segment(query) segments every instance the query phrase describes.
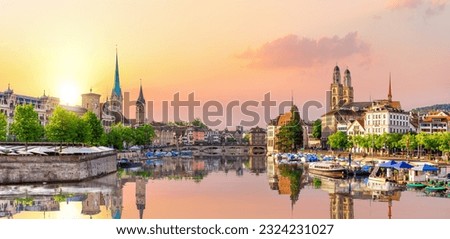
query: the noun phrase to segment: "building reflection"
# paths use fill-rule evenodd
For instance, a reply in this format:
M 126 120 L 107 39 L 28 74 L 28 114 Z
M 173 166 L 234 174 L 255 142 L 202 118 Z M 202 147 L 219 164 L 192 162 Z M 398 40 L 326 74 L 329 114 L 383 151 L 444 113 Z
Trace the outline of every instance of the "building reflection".
M 104 177 L 78 183 L 53 184 L 41 185 L 6 185 L 0 186 L 0 217 L 11 218 L 39 218 L 43 219 L 54 218 L 120 218 L 122 207 L 122 190 L 121 183 L 116 174 L 111 174 Z
M 259 173 L 264 173 L 266 170 L 266 157 L 263 155 L 253 155 L 249 157 L 249 168 L 251 172 L 256 174 L 257 175 L 261 174 Z
M 143 214 L 145 209 L 146 203 L 146 189 L 147 181 L 145 178 L 141 177 L 137 177 L 135 183 L 135 192 L 136 205 L 137 209 L 139 212 L 139 219 L 143 219 Z
M 71 184 L 27 185 L 0 185 L 0 218 L 108 218 L 119 219 L 123 217 L 123 208 L 124 200 L 130 200 L 137 206 L 127 209 L 132 211 L 137 210 L 139 219 L 145 218 L 145 210 L 151 211 L 152 204 L 147 204 L 147 188 L 149 180 L 169 179 L 190 180 L 200 184 L 208 175 L 215 172 L 228 173 L 234 177 L 244 177 L 267 174 L 267 180 L 270 190 L 278 194 L 293 211 L 295 205 L 298 205 L 301 191 L 318 190 L 325 191 L 329 201 L 329 214 L 331 219 L 350 219 L 355 218 L 355 200 L 364 200 L 381 203 L 386 206 L 386 218 L 392 218 L 395 211 L 393 207 L 394 202 L 400 200 L 401 191 L 377 191 L 368 187 L 363 180 L 353 179 L 348 180 L 327 178 L 310 174 L 301 167 L 290 165 L 277 165 L 275 158 L 256 155 L 252 157 L 208 157 L 188 159 L 180 159 L 174 158 L 148 162 L 139 170 L 130 171 L 126 170 L 100 178 L 84 182 Z M 123 195 L 126 184 L 135 187 L 135 194 Z
M 87 192 L 87 197 L 86 199 L 82 201 L 82 208 L 81 212 L 83 215 L 87 215 L 91 218 L 95 215 L 100 213 L 100 201 L 101 193 L 99 192 L 95 192 L 93 193 L 89 192 L 88 194 Z
M 269 184 L 270 189 L 278 191 L 278 195 L 289 195 L 290 200 L 291 212 L 292 213 L 296 202 L 298 201 L 301 189 L 304 188 L 306 182 L 306 178 L 304 174 L 303 166 L 295 164 L 286 164 L 278 165 L 274 157 L 268 156 L 266 159 L 266 167 Z
M 309 174 L 312 180 L 311 180 L 314 187 L 328 192 L 330 203 L 330 219 L 354 219 L 354 200 L 367 200 L 375 202 L 386 202 L 387 206 L 387 216 L 390 220 L 392 216 L 392 201 L 400 201 L 401 191 L 381 191 L 368 187 L 366 183 L 361 179 L 357 179 L 353 178 L 349 179 L 336 179 L 315 175 Z
M 332 193 L 334 194 L 329 194 L 330 198 L 330 218 L 333 219 L 352 219 L 354 218 L 354 214 L 353 199 L 351 195 L 347 194 L 337 193 Z

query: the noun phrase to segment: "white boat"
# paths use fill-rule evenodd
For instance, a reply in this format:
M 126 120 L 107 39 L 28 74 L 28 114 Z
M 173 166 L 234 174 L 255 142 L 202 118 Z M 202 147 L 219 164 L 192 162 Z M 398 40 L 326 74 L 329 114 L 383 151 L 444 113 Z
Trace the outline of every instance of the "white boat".
M 334 162 L 328 161 L 323 161 L 319 162 L 309 163 L 309 172 L 315 174 L 330 177 L 337 178 L 341 178 L 346 176 L 347 174 L 347 169 L 339 164 Z
M 380 173 L 380 167 L 376 166 L 374 169 L 371 173 L 368 178 L 367 185 L 371 190 L 380 191 L 391 191 L 400 190 L 404 188 L 405 186 L 399 183 L 395 180 L 392 178 L 391 173 L 389 167 L 387 170 L 387 175 L 384 175 Z

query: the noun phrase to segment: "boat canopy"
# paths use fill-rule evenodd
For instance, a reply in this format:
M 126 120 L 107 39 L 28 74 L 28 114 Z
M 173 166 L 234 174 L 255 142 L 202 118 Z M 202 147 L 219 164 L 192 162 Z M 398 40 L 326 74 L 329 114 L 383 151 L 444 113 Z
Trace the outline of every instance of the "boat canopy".
M 397 163 L 396 161 L 392 160 L 389 161 L 384 163 L 382 163 L 378 165 L 379 167 L 390 168 L 394 168 L 394 167 Z
M 438 168 L 428 164 L 422 164 L 424 165 L 417 166 L 412 169 L 412 170 L 417 171 L 436 171 L 440 170 Z
M 415 167 L 403 161 L 400 162 L 396 163 L 393 167 L 393 168 L 398 169 L 409 169 Z

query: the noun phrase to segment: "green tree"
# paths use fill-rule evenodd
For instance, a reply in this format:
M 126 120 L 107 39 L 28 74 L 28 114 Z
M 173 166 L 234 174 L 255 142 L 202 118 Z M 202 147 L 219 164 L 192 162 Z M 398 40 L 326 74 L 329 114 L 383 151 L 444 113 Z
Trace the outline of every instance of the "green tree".
M 16 106 L 12 125 L 11 126 L 11 133 L 16 136 L 19 141 L 25 142 L 26 149 L 27 151 L 28 142 L 37 141 L 41 139 L 43 135 L 43 128 L 40 122 L 38 117 L 38 113 L 34 111 L 34 106 L 30 104 L 25 105 L 20 105 Z
M 316 119 L 318 120 L 314 121 L 312 131 L 312 136 L 317 139 L 320 139 L 321 137 L 322 128 L 321 119 Z
M 438 134 L 431 134 L 423 133 L 424 132 L 417 134 L 417 140 L 419 145 L 424 147 L 427 151 L 428 152 L 428 156 L 431 157 L 432 151 L 438 149 L 439 147 L 439 137 L 435 136 Z
M 61 107 L 57 107 L 53 113 L 48 124 L 45 129 L 47 138 L 51 141 L 58 142 L 60 143 L 60 151 L 63 142 L 75 142 L 78 135 L 77 130 L 82 129 L 78 125 L 78 120 L 76 115 L 72 112 L 70 112 Z
M 342 150 L 347 148 L 349 144 L 348 138 L 346 134 L 343 132 L 339 131 L 333 134 L 328 137 L 328 143 L 332 149 L 340 149 Z
M 438 134 L 439 142 L 439 150 L 444 153 L 449 153 L 450 151 L 450 132 L 443 132 Z
M 92 140 L 92 130 L 91 126 L 84 118 L 76 116 L 74 120 L 75 124 L 76 131 L 75 132 L 75 136 L 73 139 L 73 143 L 77 142 L 82 143 L 90 143 Z
M 407 156 L 409 156 L 411 151 L 412 153 L 417 147 L 417 141 L 415 135 L 413 134 L 407 133 L 409 134 L 403 134 L 399 142 L 398 143 L 401 148 L 406 149 L 407 153 Z
M 202 129 L 208 129 L 208 127 L 198 118 L 195 119 L 190 123 L 194 126 L 198 127 Z
M 300 117 L 297 106 L 293 105 L 290 110 L 291 114 L 290 121 L 286 124 L 280 127 L 279 131 L 276 136 L 277 140 L 276 144 L 278 148 L 281 152 L 295 152 L 303 146 L 303 130 Z
M 0 141 L 4 141 L 6 140 L 7 128 L 7 120 L 6 116 L 2 113 L 0 113 Z
M 117 149 L 122 150 L 124 146 L 123 134 L 123 130 L 124 126 L 120 123 L 119 124 L 113 125 L 108 133 L 107 132 L 106 138 L 107 144 L 112 146 Z
M 279 151 L 284 152 L 295 152 L 301 147 L 303 138 L 302 131 L 303 133 L 302 128 L 300 124 L 294 121 L 291 121 L 285 125 L 280 127 L 279 131 L 276 136 L 277 137 L 277 141 L 276 143 L 279 150 Z
M 89 126 L 91 130 L 90 144 L 93 145 L 101 145 L 102 143 L 102 139 L 104 135 L 104 129 L 101 122 L 93 112 L 89 111 L 83 115 L 83 119 Z
M 137 145 L 142 145 L 146 146 L 151 144 L 155 134 L 154 130 L 152 126 L 147 124 L 144 124 L 135 129 L 134 136 L 134 143 Z

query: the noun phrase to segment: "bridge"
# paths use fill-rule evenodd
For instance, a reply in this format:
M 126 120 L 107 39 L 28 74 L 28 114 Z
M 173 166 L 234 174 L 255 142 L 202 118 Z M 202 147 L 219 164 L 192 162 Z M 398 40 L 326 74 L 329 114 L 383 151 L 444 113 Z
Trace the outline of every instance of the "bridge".
M 241 156 L 262 155 L 266 155 L 266 145 L 186 145 L 178 146 L 172 145 L 170 146 L 166 146 L 154 148 L 150 148 L 153 150 L 169 152 L 172 151 L 192 151 L 194 156 Z

